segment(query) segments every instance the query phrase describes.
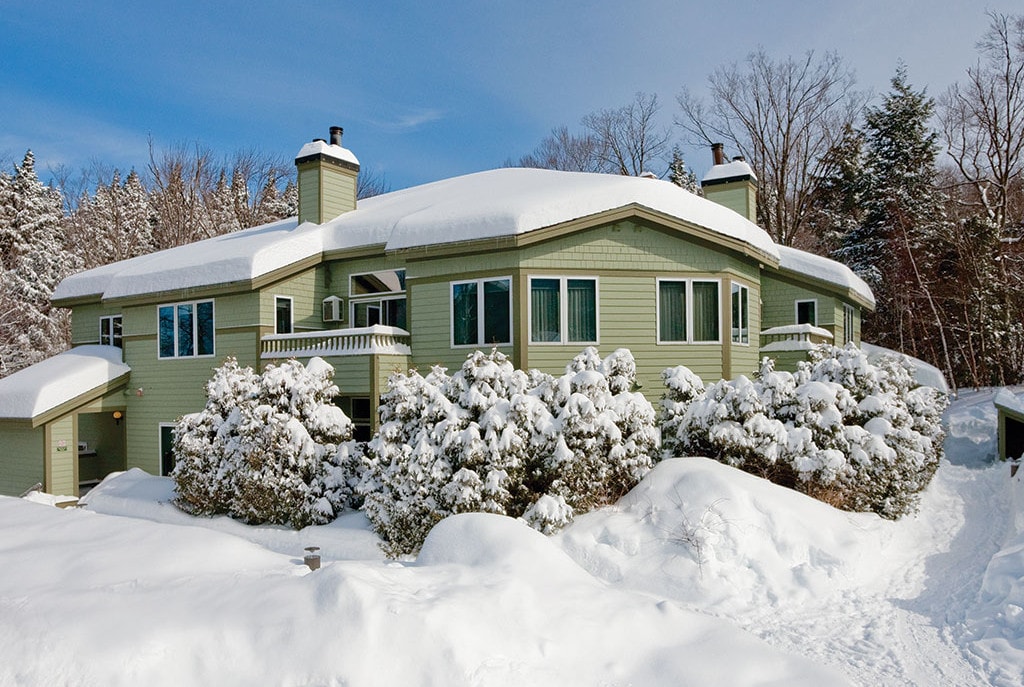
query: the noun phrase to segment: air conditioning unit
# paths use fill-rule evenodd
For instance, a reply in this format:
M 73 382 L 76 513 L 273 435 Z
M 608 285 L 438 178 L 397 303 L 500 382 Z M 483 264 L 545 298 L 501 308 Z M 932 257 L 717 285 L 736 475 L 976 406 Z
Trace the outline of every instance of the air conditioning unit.
M 344 315 L 344 300 L 336 296 L 329 296 L 322 301 L 323 314 L 322 318 L 324 322 L 343 322 L 345 318 Z

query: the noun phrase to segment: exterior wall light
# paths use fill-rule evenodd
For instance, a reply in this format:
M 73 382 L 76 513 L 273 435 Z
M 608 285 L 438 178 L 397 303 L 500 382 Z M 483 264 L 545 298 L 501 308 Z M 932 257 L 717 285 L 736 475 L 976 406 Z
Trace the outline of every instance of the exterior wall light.
M 115 423 L 119 425 L 121 420 L 124 416 L 123 412 L 118 410 L 113 412 L 112 416 L 115 421 Z

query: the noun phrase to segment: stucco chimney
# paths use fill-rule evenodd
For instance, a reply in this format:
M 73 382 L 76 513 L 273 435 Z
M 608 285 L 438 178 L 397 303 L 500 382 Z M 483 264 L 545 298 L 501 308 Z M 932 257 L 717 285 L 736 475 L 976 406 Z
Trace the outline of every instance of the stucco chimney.
M 330 145 L 323 139 L 318 138 L 304 145 L 295 158 L 298 180 L 299 209 L 298 218 L 300 224 L 307 221 L 320 224 L 356 208 L 357 183 L 360 166 L 356 156 L 341 145 L 343 129 L 339 126 L 331 126 L 330 131 Z

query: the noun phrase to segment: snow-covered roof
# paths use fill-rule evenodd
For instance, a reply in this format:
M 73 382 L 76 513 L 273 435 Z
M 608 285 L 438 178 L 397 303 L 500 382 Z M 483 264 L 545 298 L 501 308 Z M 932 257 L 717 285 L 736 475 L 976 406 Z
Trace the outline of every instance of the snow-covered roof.
M 0 419 L 32 419 L 69 401 L 101 387 L 130 372 L 130 367 L 121 361 L 122 351 L 117 346 L 88 345 L 74 348 L 17 372 L 0 380 Z
M 305 144 L 296 155 L 296 160 L 314 155 L 320 154 L 359 166 L 359 162 L 353 152 L 339 145 L 330 144 L 320 139 L 318 139 Z
M 831 259 L 786 246 L 777 246 L 777 250 L 780 260 L 780 268 L 789 271 L 798 273 L 851 290 L 859 296 L 873 308 L 876 302 L 870 287 L 847 266 Z
M 108 299 L 249 280 L 325 251 L 381 244 L 391 250 L 518 235 L 634 204 L 683 220 L 748 245 L 767 256 L 778 259 L 777 247 L 765 231 L 731 210 L 690 193 L 666 181 L 643 178 L 534 169 L 505 168 L 456 177 L 361 200 L 357 209 L 320 225 L 308 223 L 298 226 L 295 218 L 229 234 L 90 270 L 67 278 L 55 289 L 54 300 L 101 295 Z
M 704 176 L 701 181 L 702 184 L 728 179 L 746 177 L 756 180 L 757 178 L 753 170 L 749 164 L 742 160 L 735 160 L 728 163 L 714 165 Z
M 1024 398 L 1015 394 L 1006 388 L 1001 388 L 994 397 L 993 402 L 996 407 L 1019 415 L 1024 415 Z

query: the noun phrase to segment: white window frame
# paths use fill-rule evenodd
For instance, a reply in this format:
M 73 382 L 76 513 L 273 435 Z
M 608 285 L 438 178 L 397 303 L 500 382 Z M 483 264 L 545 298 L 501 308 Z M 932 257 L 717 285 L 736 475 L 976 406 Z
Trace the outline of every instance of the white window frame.
M 292 296 L 278 295 L 274 295 L 274 330 L 275 334 L 289 334 L 295 332 L 294 315 L 294 300 Z M 282 332 L 278 330 L 277 308 L 279 300 L 288 301 L 289 305 L 289 332 Z
M 814 321 L 810 323 L 813 326 L 818 326 L 819 318 L 818 298 L 812 299 L 800 299 L 795 301 L 794 306 L 794 323 L 799 324 L 799 313 L 800 305 L 806 303 L 813 303 L 814 307 Z
M 732 337 L 732 330 L 736 325 L 735 321 L 731 323 L 729 340 L 733 344 L 741 346 L 750 346 L 750 288 L 746 285 L 737 281 L 731 281 L 729 310 L 731 316 L 732 310 L 732 289 L 738 288 L 742 291 L 746 291 L 747 296 L 746 299 L 747 307 L 745 312 L 741 311 L 741 315 L 745 317 L 745 322 L 747 333 L 747 341 L 735 340 Z M 739 333 L 740 339 L 742 339 L 742 327 L 739 327 Z
M 547 346 L 581 345 L 585 346 L 594 345 L 599 345 L 601 320 L 600 315 L 600 286 L 598 277 L 591 275 L 550 275 L 538 274 L 528 276 L 527 303 L 527 315 L 528 339 L 530 345 Z M 532 296 L 532 284 L 535 279 L 544 280 L 559 280 L 559 341 L 538 341 L 533 339 Z M 568 280 L 592 281 L 594 285 L 595 309 L 595 341 L 568 341 L 568 329 L 569 315 L 567 306 L 568 300 Z
M 360 305 L 366 305 L 369 307 L 375 307 L 379 310 L 383 311 L 385 301 L 392 301 L 407 300 L 406 292 L 390 292 L 384 296 L 378 295 L 367 295 L 349 299 L 348 317 L 352 327 L 356 327 L 356 308 Z M 408 308 L 408 301 L 405 306 Z M 406 324 L 408 328 L 408 320 Z
M 844 311 L 844 344 L 856 341 L 855 340 L 855 322 L 856 310 L 852 305 L 844 303 L 843 305 Z
M 215 298 L 190 301 L 183 301 L 159 304 L 157 308 L 157 352 L 157 359 L 162 360 L 212 358 L 216 356 L 216 313 Z M 193 305 L 193 317 L 197 315 L 198 305 L 207 302 L 211 304 L 212 317 L 211 326 L 213 331 L 212 352 L 207 354 L 178 355 L 178 335 L 179 331 L 178 318 L 178 305 Z M 160 350 L 160 310 L 165 307 L 172 307 L 174 314 L 174 354 L 170 356 L 162 356 Z M 198 324 L 193 327 L 193 351 L 198 351 L 199 329 Z
M 348 276 L 348 292 L 350 300 L 354 298 L 359 299 L 374 299 L 385 295 L 394 294 L 405 294 L 408 288 L 391 291 L 384 291 L 372 293 L 362 293 L 358 294 L 354 293 L 353 284 L 354 279 L 363 276 L 376 274 L 386 272 L 401 272 L 406 273 L 405 277 L 407 280 L 407 272 L 405 268 L 400 267 L 398 268 L 372 270 L 364 272 L 353 273 Z
M 123 317 L 121 313 L 114 315 L 101 316 L 99 319 L 99 343 L 103 346 L 103 340 L 105 335 L 109 335 L 111 345 L 123 348 Z M 115 338 L 113 328 L 113 324 L 114 320 L 120 320 L 121 326 L 120 343 L 114 344 Z
M 686 277 L 682 278 L 668 277 L 658 277 L 656 281 L 656 314 L 655 325 L 656 341 L 658 345 L 721 345 L 723 340 L 722 311 L 722 279 L 707 277 Z M 686 331 L 687 339 L 683 341 L 667 340 L 661 340 L 661 306 L 660 287 L 662 282 L 685 283 L 686 297 Z M 714 340 L 694 340 L 693 306 L 694 302 L 692 285 L 696 282 L 707 283 L 716 283 L 718 304 L 717 313 L 717 321 L 718 338 Z M 731 310 L 731 300 L 729 306 Z
M 511 275 L 484 277 L 476 279 L 458 280 L 449 282 L 448 292 L 449 308 L 449 344 L 452 349 L 461 349 L 478 348 L 482 346 L 506 346 L 511 345 L 514 338 L 513 325 L 513 281 Z M 503 342 L 492 342 L 484 340 L 485 334 L 484 329 L 485 325 L 484 308 L 484 282 L 507 281 L 509 286 L 508 292 L 509 318 L 508 323 L 509 341 Z M 477 284 L 477 332 L 476 343 L 464 344 L 456 344 L 454 340 L 455 328 L 455 303 L 454 292 L 455 286 L 463 284 Z

